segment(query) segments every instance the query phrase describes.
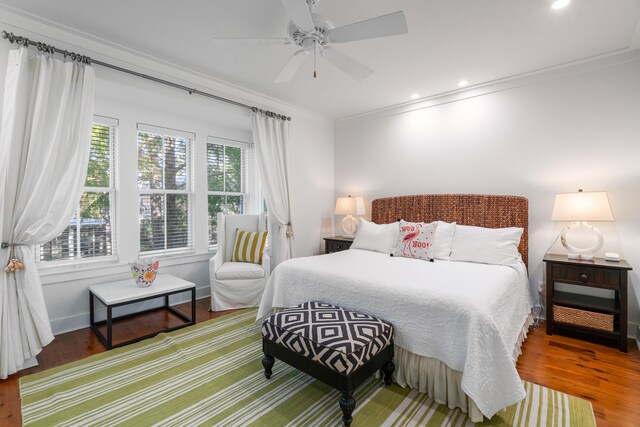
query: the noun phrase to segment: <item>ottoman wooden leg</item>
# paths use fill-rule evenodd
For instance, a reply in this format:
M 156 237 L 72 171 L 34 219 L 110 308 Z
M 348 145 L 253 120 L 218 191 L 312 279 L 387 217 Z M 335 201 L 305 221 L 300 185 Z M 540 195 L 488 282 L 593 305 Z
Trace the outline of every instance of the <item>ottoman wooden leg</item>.
M 262 363 L 265 370 L 265 377 L 269 380 L 272 374 L 272 368 L 274 364 L 274 357 L 270 355 L 266 354 L 265 353 L 262 359 Z
M 392 377 L 393 373 L 395 370 L 395 365 L 393 361 L 389 361 L 383 366 L 382 370 L 384 374 L 384 381 L 386 385 L 390 385 L 392 382 Z
M 352 421 L 352 413 L 355 408 L 356 402 L 352 395 L 350 394 L 343 393 L 340 399 L 339 403 L 340 407 L 343 412 L 343 416 L 342 419 L 345 426 L 349 427 Z

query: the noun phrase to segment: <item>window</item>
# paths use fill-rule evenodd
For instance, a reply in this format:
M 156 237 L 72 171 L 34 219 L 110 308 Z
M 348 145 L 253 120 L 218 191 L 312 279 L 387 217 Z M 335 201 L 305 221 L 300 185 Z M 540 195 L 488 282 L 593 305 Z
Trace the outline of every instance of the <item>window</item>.
M 140 253 L 160 251 L 184 251 L 192 248 L 191 225 L 192 186 L 191 181 L 191 145 L 195 135 L 190 133 L 138 124 L 138 182 L 140 213 L 139 219 L 140 231 Z
M 227 140 L 221 138 L 209 137 L 207 145 L 207 171 L 208 193 L 209 246 L 217 245 L 217 213 L 222 212 L 226 214 L 241 214 L 252 211 L 252 205 L 256 203 L 249 196 L 259 193 L 255 190 L 255 171 L 253 155 L 253 151 L 248 143 Z
M 95 117 L 92 129 L 91 145 L 86 179 L 84 188 L 78 208 L 70 223 L 58 237 L 38 248 L 36 256 L 40 262 L 74 260 L 111 256 L 115 253 L 113 226 L 114 199 L 115 187 L 114 183 L 115 145 L 115 138 L 118 122 L 114 119 Z

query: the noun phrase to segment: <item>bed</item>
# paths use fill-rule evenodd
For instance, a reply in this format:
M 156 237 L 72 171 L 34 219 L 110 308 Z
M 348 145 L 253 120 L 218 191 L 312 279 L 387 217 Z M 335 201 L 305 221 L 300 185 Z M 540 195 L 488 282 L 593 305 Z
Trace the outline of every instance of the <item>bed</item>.
M 352 249 L 332 254 L 293 259 L 279 265 L 273 272 L 266 287 L 258 313 L 258 321 L 274 312 L 311 300 L 319 300 L 378 316 L 394 324 L 396 351 L 396 383 L 426 392 L 439 403 L 460 408 L 475 422 L 492 417 L 498 410 L 524 399 L 525 391 L 514 365 L 532 318 L 531 314 L 532 302 L 525 263 L 515 267 L 464 262 L 440 261 L 431 262 L 390 256 L 379 252 Z M 409 221 L 431 222 L 437 220 L 490 228 L 519 227 L 524 229 L 518 249 L 523 261 L 527 260 L 528 204 L 526 198 L 511 196 L 479 195 L 423 195 L 396 197 L 374 200 L 372 204 L 372 221 L 379 224 L 392 222 L 399 218 Z

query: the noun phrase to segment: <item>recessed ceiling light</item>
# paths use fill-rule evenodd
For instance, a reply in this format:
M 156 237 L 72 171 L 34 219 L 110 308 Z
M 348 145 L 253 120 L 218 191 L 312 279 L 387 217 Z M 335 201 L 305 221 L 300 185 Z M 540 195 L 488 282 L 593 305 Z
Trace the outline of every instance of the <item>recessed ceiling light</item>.
M 416 93 L 415 93 L 411 95 L 411 99 L 415 100 L 416 99 L 420 98 L 420 95 Z
M 470 83 L 466 80 L 463 80 L 459 81 L 457 85 L 460 87 L 464 87 L 468 85 Z
M 555 10 L 561 9 L 569 5 L 570 4 L 570 0 L 557 0 L 552 3 L 551 8 Z

